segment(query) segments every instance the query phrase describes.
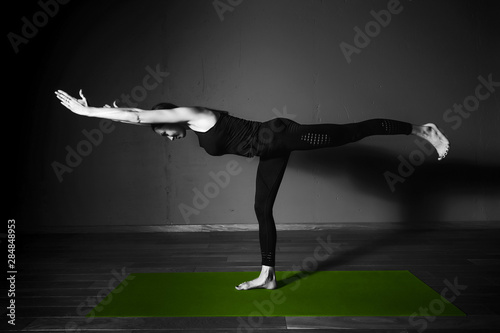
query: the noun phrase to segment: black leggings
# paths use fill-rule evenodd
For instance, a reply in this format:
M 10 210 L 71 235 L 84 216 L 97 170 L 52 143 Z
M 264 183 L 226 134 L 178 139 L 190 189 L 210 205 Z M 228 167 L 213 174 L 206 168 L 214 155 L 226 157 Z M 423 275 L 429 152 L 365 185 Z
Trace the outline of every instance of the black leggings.
M 357 141 L 370 135 L 383 135 L 412 134 L 412 125 L 408 123 L 385 119 L 375 119 L 345 125 L 331 124 L 302 125 L 286 118 L 277 118 L 270 121 L 263 123 L 259 135 L 262 149 L 257 172 L 255 202 L 254 206 L 259 225 L 259 236 L 262 259 L 262 265 L 275 266 L 275 252 L 277 237 L 275 222 L 273 216 L 273 207 L 291 152 L 295 150 L 310 150 L 338 146 Z

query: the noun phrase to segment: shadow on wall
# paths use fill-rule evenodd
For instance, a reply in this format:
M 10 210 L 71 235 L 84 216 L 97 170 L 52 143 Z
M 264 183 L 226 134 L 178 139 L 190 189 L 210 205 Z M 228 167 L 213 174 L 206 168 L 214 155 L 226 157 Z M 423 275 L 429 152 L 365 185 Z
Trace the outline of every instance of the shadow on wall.
M 498 173 L 500 165 L 478 165 L 473 161 L 455 159 L 448 157 L 442 161 L 438 161 L 435 153 L 426 159 L 424 163 L 418 166 L 410 167 L 414 169 L 409 176 L 403 177 L 397 171 L 400 162 L 394 152 L 375 147 L 356 144 L 343 147 L 331 148 L 336 150 L 331 154 L 319 153 L 315 151 L 307 152 L 300 152 L 304 157 L 299 158 L 291 167 L 301 169 L 306 172 L 312 164 L 324 178 L 337 177 L 348 179 L 353 187 L 354 191 L 367 194 L 395 204 L 400 208 L 399 219 L 401 227 L 422 228 L 432 228 L 436 221 L 447 221 L 446 210 L 454 205 L 449 201 L 456 197 L 472 197 L 485 198 L 500 197 L 500 177 Z M 388 171 L 404 180 L 393 184 L 393 192 L 384 175 Z
M 394 153 L 382 149 L 357 145 L 347 147 L 336 148 L 335 154 L 316 154 L 312 152 L 307 152 L 307 158 L 301 159 L 321 167 L 320 170 L 327 178 L 329 174 L 348 178 L 357 191 L 364 192 L 396 203 L 400 209 L 400 221 L 394 229 L 376 232 L 372 241 L 348 250 L 339 249 L 334 256 L 324 261 L 318 262 L 317 268 L 312 271 L 303 270 L 277 283 L 280 287 L 306 277 L 318 271 L 331 270 L 348 263 L 356 258 L 393 244 L 403 242 L 408 245 L 418 245 L 425 241 L 426 235 L 434 229 L 439 228 L 439 221 L 443 221 L 444 209 L 450 206 L 450 197 L 467 197 L 500 198 L 500 165 L 481 166 L 472 161 L 447 159 L 436 163 L 432 162 L 425 163 L 415 168 L 415 172 L 396 188 L 396 192 L 391 192 L 383 176 L 387 170 L 395 170 Z M 307 164 L 301 165 L 300 161 L 293 167 L 306 168 Z

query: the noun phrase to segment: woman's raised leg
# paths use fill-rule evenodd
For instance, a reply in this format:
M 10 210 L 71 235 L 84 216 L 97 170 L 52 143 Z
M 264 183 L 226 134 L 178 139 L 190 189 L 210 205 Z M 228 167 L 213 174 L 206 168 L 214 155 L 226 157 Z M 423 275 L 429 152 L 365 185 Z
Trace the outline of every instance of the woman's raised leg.
M 339 146 L 358 141 L 366 137 L 374 135 L 416 135 L 426 140 L 432 144 L 437 151 L 439 160 L 445 157 L 449 149 L 449 142 L 442 132 L 433 124 L 415 125 L 405 122 L 388 119 L 372 119 L 356 123 L 344 124 L 324 124 L 302 125 L 288 119 L 282 119 L 284 125 L 282 130 L 275 133 L 281 142 L 278 146 L 283 150 L 289 151 L 298 150 L 307 150 Z

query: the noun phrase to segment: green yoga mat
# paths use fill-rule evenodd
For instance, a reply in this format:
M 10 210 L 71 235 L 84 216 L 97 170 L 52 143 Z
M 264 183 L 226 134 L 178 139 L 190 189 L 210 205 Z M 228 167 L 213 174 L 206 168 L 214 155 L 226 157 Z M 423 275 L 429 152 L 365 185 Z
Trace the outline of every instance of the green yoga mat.
M 443 300 L 439 294 L 408 271 L 319 271 L 307 275 L 302 272 L 277 272 L 278 289 L 273 290 L 259 289 L 239 291 L 233 287 L 239 283 L 256 278 L 259 272 L 156 273 L 139 273 L 131 274 L 99 303 L 87 316 L 106 317 L 183 317 L 232 316 L 408 316 L 419 312 L 421 308 L 428 308 L 432 315 L 449 316 L 466 316 L 463 312 L 453 305 Z

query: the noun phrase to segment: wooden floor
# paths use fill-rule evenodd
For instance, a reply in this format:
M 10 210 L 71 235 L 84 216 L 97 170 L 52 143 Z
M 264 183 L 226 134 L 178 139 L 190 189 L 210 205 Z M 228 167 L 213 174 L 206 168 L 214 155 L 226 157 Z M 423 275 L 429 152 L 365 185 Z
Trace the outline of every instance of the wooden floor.
M 84 318 L 85 314 L 94 307 L 92 303 L 109 292 L 108 285 L 115 275 L 144 272 L 258 271 L 260 267 L 258 238 L 255 231 L 222 232 L 132 233 L 17 234 L 16 327 L 6 325 L 5 305 L 2 305 L 2 330 L 11 331 L 74 332 L 158 332 L 171 331 L 194 332 L 313 332 L 331 332 L 349 329 L 354 332 L 496 332 L 500 325 L 500 277 L 500 250 L 498 244 L 500 229 L 487 229 L 483 228 L 426 230 L 416 229 L 394 230 L 372 227 L 347 227 L 334 230 L 280 231 L 278 235 L 277 270 L 294 270 L 294 265 L 301 267 L 305 259 L 313 257 L 315 248 L 319 246 L 318 237 L 325 241 L 329 239 L 334 250 L 329 258 L 319 262 L 318 270 L 408 270 L 440 293 L 446 286 L 446 280 L 463 286 L 453 303 L 466 313 L 468 317 L 418 317 L 413 322 L 407 317 L 265 317 L 244 328 L 241 323 L 249 318 L 226 317 L 184 318 Z M 1 291 L 2 304 L 6 304 L 6 288 Z

